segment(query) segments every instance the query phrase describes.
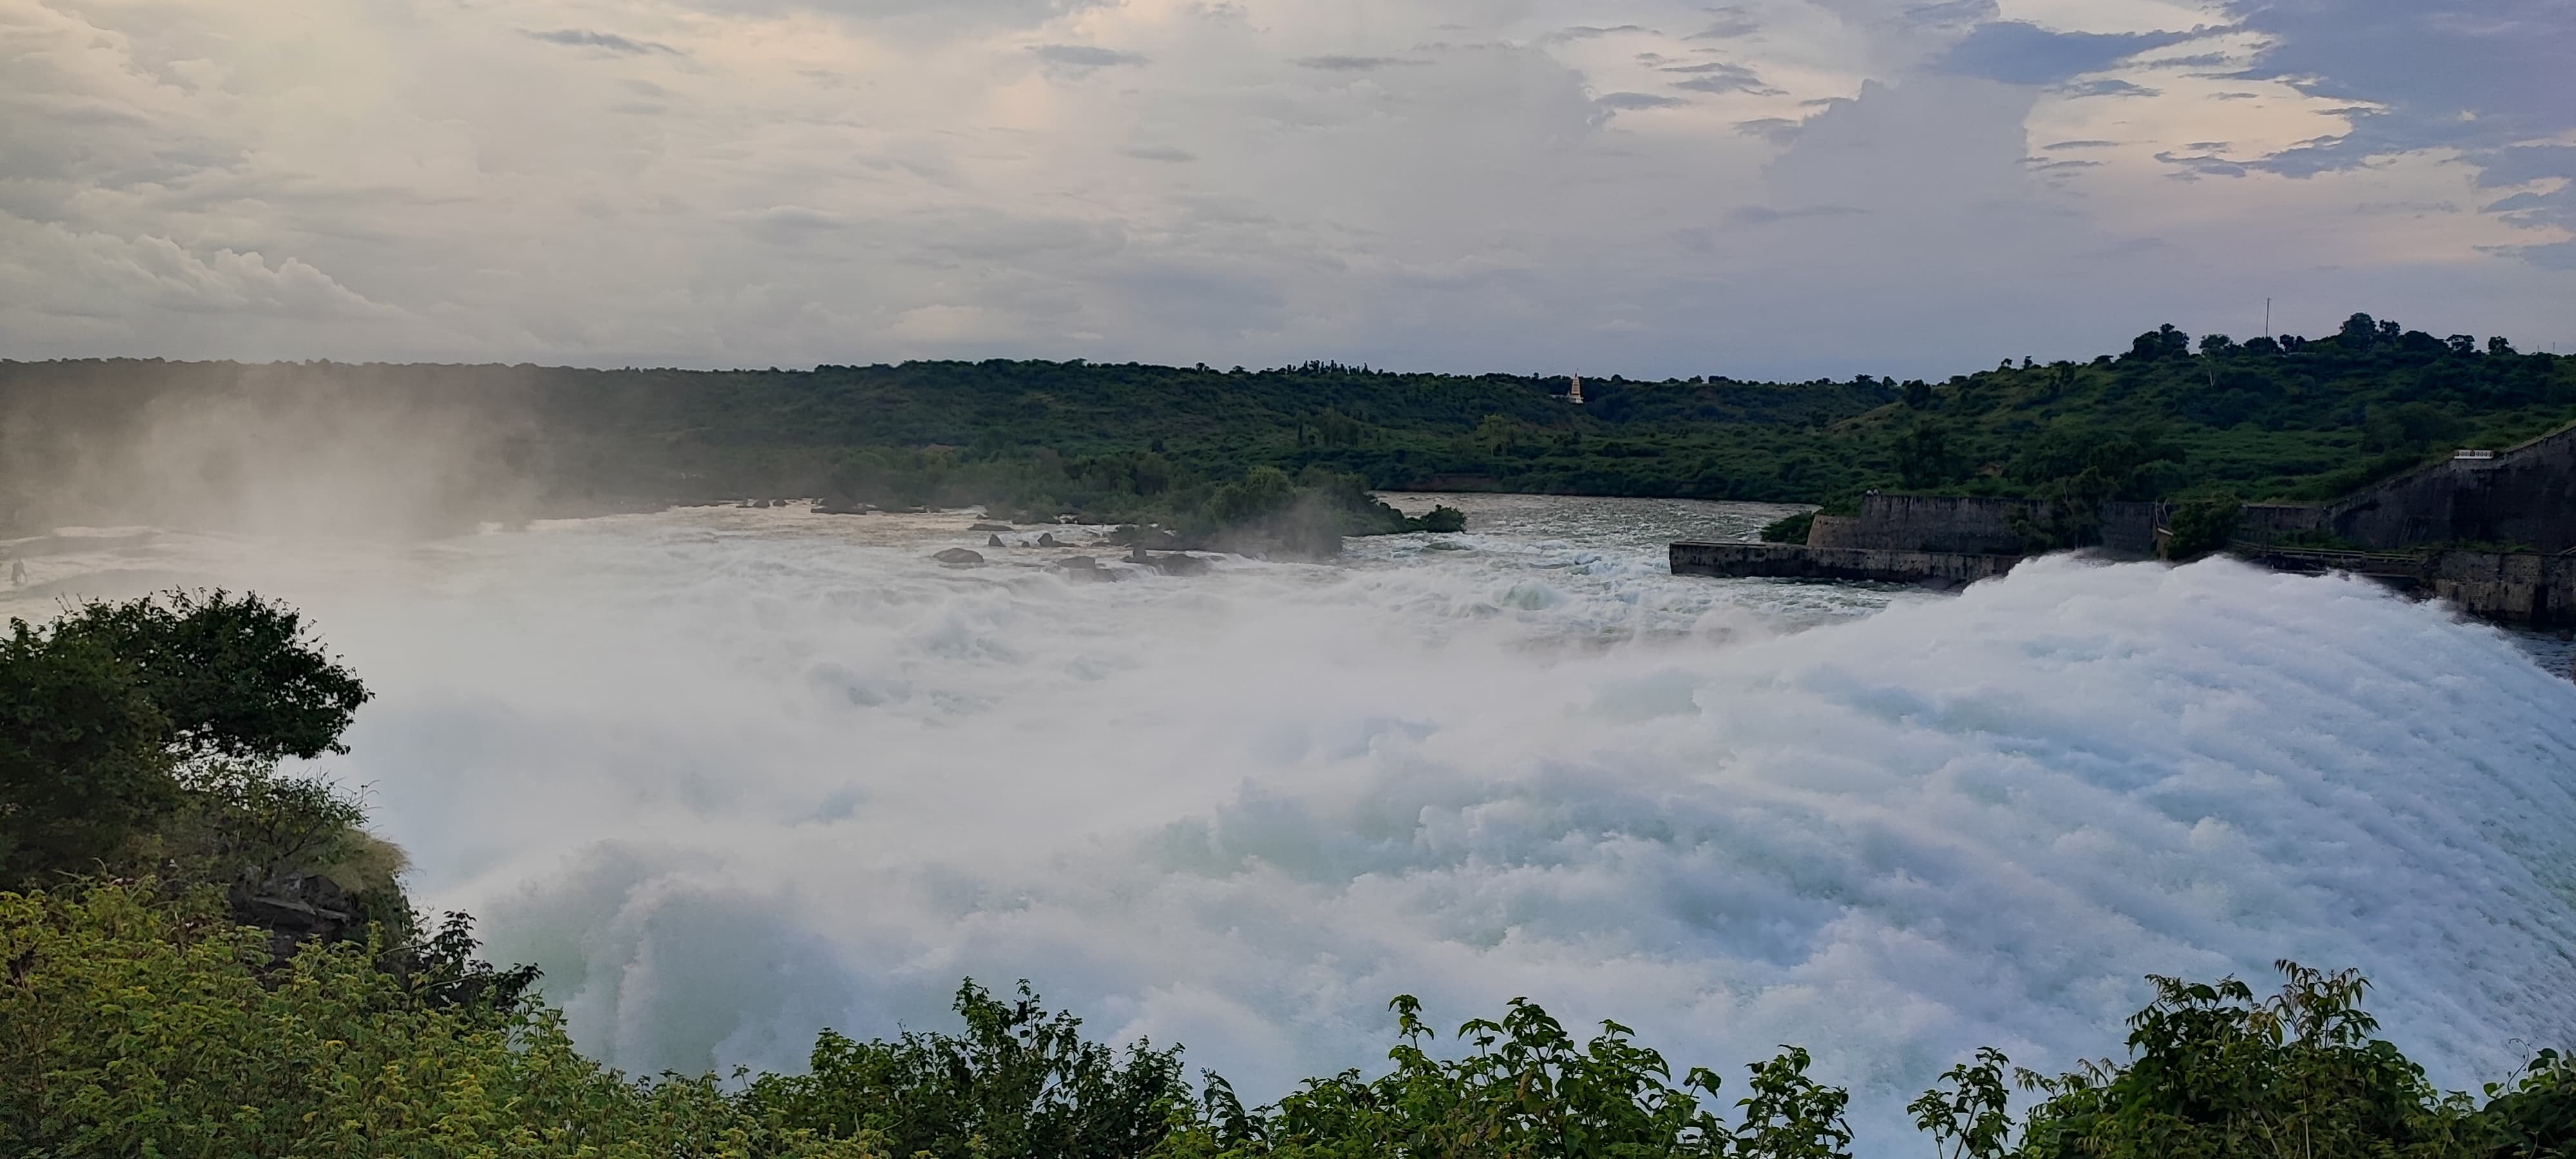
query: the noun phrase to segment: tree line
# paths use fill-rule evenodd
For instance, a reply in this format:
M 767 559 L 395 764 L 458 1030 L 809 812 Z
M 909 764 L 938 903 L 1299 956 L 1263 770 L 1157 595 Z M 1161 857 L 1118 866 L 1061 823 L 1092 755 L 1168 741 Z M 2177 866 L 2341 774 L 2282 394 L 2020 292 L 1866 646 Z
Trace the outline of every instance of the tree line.
M 2440 337 L 2359 314 L 2326 337 L 2189 335 L 2170 325 L 2141 333 L 2125 351 L 2043 364 L 2026 358 L 1939 380 L 1862 373 L 1844 381 L 1746 382 L 1719 375 L 1586 381 L 1586 405 L 1568 406 L 1559 374 L 1406 374 L 1322 360 L 1264 370 L 1013 360 L 919 362 L 752 371 L 600 370 L 540 367 L 181 363 L 136 360 L 0 363 L 0 414 L 22 438 L 0 465 L 0 516 L 31 527 L 79 505 L 78 489 L 55 486 L 98 448 L 136 437 L 154 418 L 224 398 L 278 420 L 376 403 L 412 414 L 469 414 L 491 474 L 524 477 L 556 507 L 796 496 L 880 503 L 990 504 L 1041 517 L 1139 513 L 1180 519 L 1171 489 L 1196 502 L 1257 467 L 1355 478 L 1362 489 L 1477 490 L 1842 503 L 1873 489 L 2037 497 L 2101 490 L 2119 498 L 2323 499 L 2401 471 L 2455 446 L 2506 446 L 2576 418 L 2576 360 L 2463 334 Z

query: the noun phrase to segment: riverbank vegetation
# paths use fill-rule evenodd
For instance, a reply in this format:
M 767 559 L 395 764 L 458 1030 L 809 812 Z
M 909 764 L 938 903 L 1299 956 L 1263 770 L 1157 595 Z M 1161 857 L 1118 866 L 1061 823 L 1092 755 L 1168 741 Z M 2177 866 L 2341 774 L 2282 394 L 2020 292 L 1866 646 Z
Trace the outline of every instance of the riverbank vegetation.
M 388 413 L 408 440 L 426 430 L 472 451 L 477 482 L 509 478 L 543 511 L 787 496 L 883 506 L 983 504 L 1016 517 L 1183 523 L 1210 519 L 1219 491 L 1266 467 L 1317 493 L 1404 489 L 1685 497 L 1835 504 L 1870 488 L 2039 497 L 2314 499 L 2334 496 L 2460 446 L 2506 446 L 2576 418 L 2576 358 L 2517 351 L 2500 339 L 2434 335 L 2356 314 L 2331 336 L 2236 339 L 2161 327 L 2090 361 L 2017 362 L 1937 379 L 1861 374 L 1846 381 L 1746 382 L 1719 375 L 1585 381 L 1585 405 L 1569 406 L 1564 376 L 1417 374 L 1321 361 L 1263 370 L 1004 360 L 707 372 L 482 366 L 233 365 L 124 360 L 0 364 L 0 414 L 21 437 L 0 469 L 0 518 L 26 527 L 81 522 L 128 480 L 70 487 L 106 448 L 137 444 L 163 420 L 346 439 Z M 194 473 L 209 488 L 262 468 L 243 454 L 205 458 Z M 1336 503 L 1347 524 L 1393 526 L 1387 513 Z M 189 441 L 154 441 L 160 472 Z
M 400 853 L 364 831 L 364 809 L 337 788 L 281 772 L 281 760 L 331 753 L 367 691 L 289 609 L 249 596 L 213 593 L 74 607 L 49 625 L 12 621 L 0 662 L 0 1134 L 27 1156 L 634 1157 L 1352 1159 L 1377 1156 L 1827 1159 L 1851 1154 L 1848 1093 L 1812 1078 L 1810 1055 L 1793 1047 L 1732 1073 L 1673 1065 L 1616 1022 L 1582 1037 L 1527 1000 L 1447 1033 L 1410 997 L 1392 1001 L 1393 1043 L 1383 1063 L 1308 1080 L 1273 1103 L 1248 1106 L 1219 1075 L 1190 1073 L 1179 1045 L 1097 1043 L 1031 992 L 960 987 L 955 1027 L 865 1039 L 824 1028 L 803 1073 L 627 1076 L 583 1057 L 529 969 L 482 964 L 463 915 L 430 921 L 402 894 Z M 2283 963 L 2278 991 L 2154 977 L 2119 1058 L 2052 1075 L 2021 1071 L 1990 1049 L 1958 1063 L 1906 1109 L 1937 1159 L 2345 1159 L 2546 1159 L 2576 1155 L 2576 1065 L 2548 1049 L 2477 1094 L 2437 1091 L 2364 1012 L 2364 980 Z

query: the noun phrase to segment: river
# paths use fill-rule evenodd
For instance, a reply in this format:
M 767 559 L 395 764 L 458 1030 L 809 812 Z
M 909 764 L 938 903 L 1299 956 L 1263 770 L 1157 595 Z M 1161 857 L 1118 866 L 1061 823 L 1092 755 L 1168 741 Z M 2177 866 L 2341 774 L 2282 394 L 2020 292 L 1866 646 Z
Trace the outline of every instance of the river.
M 177 583 L 250 587 L 297 604 L 379 693 L 323 772 L 364 793 L 380 831 L 410 850 L 423 903 L 478 913 L 497 958 L 537 961 L 584 1047 L 628 1069 L 795 1066 L 822 1025 L 864 1036 L 938 1025 L 958 979 L 1031 983 L 1106 1038 L 1179 1041 L 1251 1096 L 1384 1057 L 1391 995 L 1416 993 L 1437 1022 L 1489 1015 L 1524 994 L 1576 1025 L 1616 1016 L 1675 1060 L 1732 1075 L 1786 1041 L 1813 1049 L 1820 1076 L 1852 1085 L 1866 1152 L 1907 1152 L 1901 1104 L 1968 1048 L 1989 1043 L 2034 1067 L 2114 1053 L 2147 973 L 2266 978 L 2273 958 L 2366 969 L 2388 1033 L 2451 1086 L 2498 1078 L 2526 1046 L 2576 1037 L 2576 691 L 2511 637 L 2345 579 L 2285 577 L 2222 561 L 2177 568 L 2044 559 L 1962 594 L 1669 576 L 1669 539 L 1742 536 L 1788 509 L 1675 501 L 1464 496 L 1468 533 L 1355 540 L 1340 566 L 1224 561 L 1209 575 L 1078 583 L 1047 563 L 1091 548 L 990 547 L 965 514 L 847 516 L 715 507 L 552 523 L 422 543 L 257 539 L 108 528 L 16 542 L 32 573 L 0 611 L 39 618 L 67 595 L 123 595 Z M 987 567 L 945 569 L 925 557 L 950 545 L 986 552 Z

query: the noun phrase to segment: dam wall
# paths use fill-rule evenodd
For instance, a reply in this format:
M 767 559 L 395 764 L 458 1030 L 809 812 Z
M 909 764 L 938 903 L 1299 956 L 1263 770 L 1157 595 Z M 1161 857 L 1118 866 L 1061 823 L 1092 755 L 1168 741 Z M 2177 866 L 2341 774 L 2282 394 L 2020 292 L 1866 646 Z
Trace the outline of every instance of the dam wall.
M 2249 562 L 2279 570 L 2313 574 L 2336 572 L 2364 576 L 2413 594 L 2453 603 L 2464 613 L 2481 619 L 2547 628 L 2576 627 L 2576 555 L 2458 551 L 2392 555 L 2282 548 L 2250 555 Z M 1893 583 L 1944 588 L 1960 587 L 2009 572 L 2021 557 L 1998 554 L 1930 552 L 1733 542 L 1675 542 L 1669 548 L 1670 571 L 1677 575 Z
M 1835 549 L 1870 549 L 1915 552 L 1977 554 L 2020 554 L 2024 539 L 2014 527 L 2015 521 L 2038 518 L 2042 505 L 2031 500 L 1948 496 L 1896 496 L 1872 494 L 1864 496 L 1857 517 L 1817 516 L 1806 546 Z
M 2543 627 L 2576 627 L 2576 555 L 2447 551 L 2430 556 L 2424 564 L 2422 590 L 2432 597 L 2456 603 L 2463 611 L 2482 618 Z
M 1669 548 L 1670 571 L 1677 575 L 1702 575 L 1741 578 L 1773 578 L 1851 582 L 1877 582 L 1956 587 L 2006 573 L 2020 558 L 2015 555 L 1910 551 L 1753 543 L 1675 542 Z
M 2366 488 L 2324 508 L 2324 527 L 2339 537 L 2380 551 L 2419 544 L 2468 542 L 2524 545 L 2547 554 L 2576 548 L 2576 424 L 2485 458 L 2455 458 L 2437 462 Z

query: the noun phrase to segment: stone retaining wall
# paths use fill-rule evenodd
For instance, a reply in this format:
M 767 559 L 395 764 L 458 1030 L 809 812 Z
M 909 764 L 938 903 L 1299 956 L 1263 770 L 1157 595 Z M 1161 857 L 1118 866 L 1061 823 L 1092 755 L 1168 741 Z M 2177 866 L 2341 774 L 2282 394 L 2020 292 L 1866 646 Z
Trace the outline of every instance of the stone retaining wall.
M 2505 451 L 2491 459 L 2446 459 L 2372 486 L 2326 508 L 2326 518 L 2334 533 L 2350 541 L 2383 550 L 2422 544 L 2465 541 L 2528 545 L 2548 554 L 2576 547 L 2576 426 L 2571 426 Z
M 2440 552 L 2426 561 L 2423 584 L 2433 597 L 2454 602 L 2465 612 L 2484 618 L 2549 627 L 2576 625 L 2576 556 L 2537 554 L 2539 553 Z
M 1779 544 L 1678 542 L 1670 546 L 1670 570 L 1675 574 L 1780 578 L 1853 582 L 1881 582 L 1956 587 L 2007 573 L 2019 557 L 2007 555 L 1813 547 Z
M 1946 496 L 1896 496 L 1872 494 L 1864 497 L 1857 517 L 1819 517 L 1806 543 L 1811 547 L 1981 554 L 2019 554 L 2023 545 L 2022 537 L 2013 527 L 2014 517 L 2037 518 L 2041 505 L 2032 500 Z

